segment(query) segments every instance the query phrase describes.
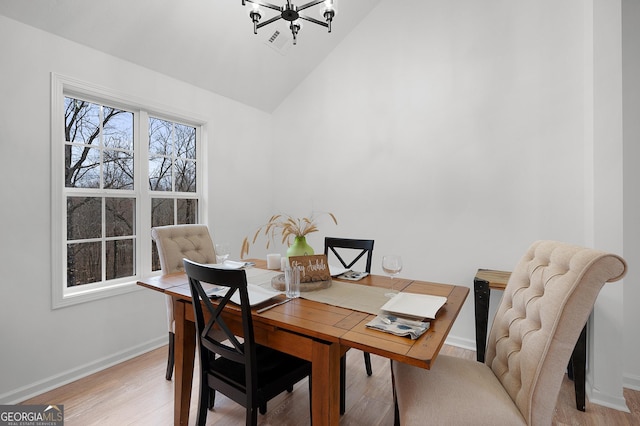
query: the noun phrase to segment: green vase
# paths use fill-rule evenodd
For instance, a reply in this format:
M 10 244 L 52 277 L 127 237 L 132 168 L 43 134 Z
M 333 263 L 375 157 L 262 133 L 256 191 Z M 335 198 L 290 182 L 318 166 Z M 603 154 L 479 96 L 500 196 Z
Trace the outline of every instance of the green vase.
M 293 243 L 287 250 L 287 257 L 294 256 L 313 255 L 314 251 L 312 247 L 306 243 L 306 237 L 300 236 L 301 237 L 296 237 Z

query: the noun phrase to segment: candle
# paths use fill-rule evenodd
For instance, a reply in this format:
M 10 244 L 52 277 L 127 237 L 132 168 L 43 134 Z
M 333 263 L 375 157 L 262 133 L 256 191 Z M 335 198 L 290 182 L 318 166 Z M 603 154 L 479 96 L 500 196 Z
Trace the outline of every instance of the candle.
M 271 253 L 273 254 L 267 254 L 267 268 L 270 269 L 279 269 L 281 265 L 281 258 L 280 254 L 276 253 Z

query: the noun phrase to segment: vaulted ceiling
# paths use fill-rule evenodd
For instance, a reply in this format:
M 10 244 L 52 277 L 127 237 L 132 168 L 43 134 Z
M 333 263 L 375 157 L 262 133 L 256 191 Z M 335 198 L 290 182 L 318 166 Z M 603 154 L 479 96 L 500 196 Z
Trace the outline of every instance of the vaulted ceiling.
M 326 28 L 304 21 L 297 44 L 293 47 L 288 26 L 282 20 L 259 29 L 257 35 L 253 35 L 253 25 L 248 15 L 250 6 L 243 7 L 241 0 L 21 0 L 1 0 L 0 14 L 12 19 L 142 66 L 268 112 L 273 111 L 288 95 L 340 42 L 381 0 L 343 0 L 337 4 L 338 12 L 329 35 Z M 285 42 L 267 43 L 276 30 L 288 38 Z M 317 6 L 308 10 L 308 15 L 321 19 Z M 266 10 L 263 21 L 275 15 L 274 11 Z M 284 0 L 271 0 L 270 3 L 284 4 Z M 293 2 L 299 6 L 308 0 Z

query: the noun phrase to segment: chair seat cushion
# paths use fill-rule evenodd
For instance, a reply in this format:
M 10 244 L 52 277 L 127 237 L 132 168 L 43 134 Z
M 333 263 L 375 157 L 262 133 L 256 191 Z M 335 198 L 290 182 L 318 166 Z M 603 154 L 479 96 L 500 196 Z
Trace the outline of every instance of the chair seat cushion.
M 483 363 L 455 357 L 439 355 L 430 371 L 393 361 L 392 366 L 396 388 L 401 425 L 441 424 L 452 425 L 525 425 L 525 421 L 517 407 L 489 367 Z
M 256 345 L 256 355 L 258 371 L 258 387 L 266 383 L 272 383 L 277 381 L 287 374 L 292 373 L 305 368 L 308 368 L 307 372 L 310 372 L 310 363 L 304 360 L 264 346 Z M 239 387 L 244 387 L 245 381 L 245 370 L 243 364 L 237 363 L 225 358 L 217 358 L 211 365 L 212 375 L 219 371 L 223 376 L 225 381 L 232 381 Z M 305 377 L 302 373 L 298 376 Z

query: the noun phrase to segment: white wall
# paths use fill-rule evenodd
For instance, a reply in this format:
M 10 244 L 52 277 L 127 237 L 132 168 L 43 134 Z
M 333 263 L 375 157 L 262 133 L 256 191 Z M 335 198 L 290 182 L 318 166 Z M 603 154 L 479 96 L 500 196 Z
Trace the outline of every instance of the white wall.
M 3 59 L 0 71 L 0 157 L 3 161 L 0 185 L 2 236 L 0 247 L 2 306 L 0 312 L 0 403 L 13 403 L 91 371 L 166 343 L 166 315 L 162 296 L 144 289 L 125 295 L 51 311 L 50 170 L 50 73 L 55 72 L 147 100 L 155 105 L 166 105 L 168 110 L 195 115 L 208 121 L 208 166 L 216 187 L 225 184 L 234 191 L 216 191 L 213 184 L 208 208 L 211 230 L 215 238 L 229 241 L 238 253 L 243 235 L 233 231 L 255 226 L 254 210 L 263 217 L 270 213 L 269 143 L 257 144 L 271 133 L 269 115 L 243 105 L 23 25 L 0 16 L 0 55 Z M 237 173 L 242 170 L 249 170 L 263 177 L 257 181 L 252 173 Z M 234 190 L 241 194 L 252 193 L 252 197 L 235 197 Z
M 613 42 L 592 39 L 607 30 L 620 35 L 620 23 L 607 22 L 594 31 L 594 4 L 580 0 L 521 2 L 459 0 L 455 2 L 407 1 L 401 6 L 384 0 L 285 101 L 274 113 L 274 143 L 282 161 L 275 178 L 289 189 L 275 193 L 275 206 L 284 211 L 303 214 L 313 210 L 335 212 L 340 226 L 326 225 L 308 241 L 319 250 L 325 235 L 375 238 L 374 271 L 380 273 L 379 261 L 384 253 L 399 252 L 405 260 L 404 276 L 471 286 L 477 268 L 511 269 L 534 239 L 556 239 L 618 252 L 622 251 L 621 138 L 604 140 L 602 130 L 608 126 L 612 136 L 621 132 L 620 91 L 607 96 L 601 75 L 593 72 L 595 47 L 621 48 Z M 594 339 L 606 342 L 608 358 L 591 367 L 591 383 L 610 404 L 625 410 L 621 384 L 621 353 L 622 338 L 598 334 Z M 472 293 L 454 327 L 449 342 L 475 349 Z M 599 302 L 601 314 L 621 321 L 621 283 L 615 283 L 612 302 Z M 605 64 L 600 68 L 620 75 L 620 64 Z M 593 108 L 596 93 L 603 104 Z M 602 111 L 619 96 L 611 111 Z M 603 379 L 611 372 L 615 383 Z

